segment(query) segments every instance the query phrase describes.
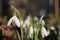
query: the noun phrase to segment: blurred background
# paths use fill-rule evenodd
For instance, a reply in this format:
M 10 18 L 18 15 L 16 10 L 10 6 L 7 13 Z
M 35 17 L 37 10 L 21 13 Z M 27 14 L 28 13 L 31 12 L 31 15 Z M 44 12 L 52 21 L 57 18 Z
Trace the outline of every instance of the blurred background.
M 12 5 L 18 9 L 22 9 L 20 10 L 24 11 L 22 10 L 26 11 L 27 9 L 27 11 L 32 13 L 32 15 L 37 14 L 38 16 L 40 11 L 40 15 L 46 14 L 44 15 L 51 14 L 55 16 L 59 16 L 59 14 L 60 2 L 59 4 L 60 0 L 56 1 L 58 0 L 4 0 L 6 1 L 2 0 L 0 2 L 0 7 L 1 13 L 0 13 L 2 16 L 6 16 L 6 15 L 11 13 L 6 13 L 6 14 L 2 12 L 7 10 L 5 10 L 6 8 L 8 10 L 9 9 L 11 8 L 8 6 Z M 26 14 L 26 12 L 25 12 L 22 14 Z M 43 12 L 43 13 L 42 14 L 42 12 Z
M 23 11 L 23 13 L 20 13 L 24 16 L 25 16 L 30 13 L 34 16 L 36 16 L 34 15 L 40 16 L 44 14 L 44 15 L 49 16 L 51 15 L 55 17 L 59 17 L 60 13 L 59 15 L 60 10 L 59 12 L 60 5 L 59 1 L 60 3 L 60 0 L 0 0 L 0 12 L 1 10 L 0 14 L 2 17 L 7 16 L 7 15 L 12 16 L 12 13 L 7 11 L 11 11 L 10 6 L 11 5 L 12 5 L 18 9 L 19 10 Z
M 31 14 L 34 18 L 34 16 L 41 17 L 43 15 L 45 15 L 44 19 L 46 23 L 47 26 L 52 26 L 52 25 L 56 27 L 57 28 L 59 28 L 59 36 L 60 34 L 60 0 L 0 0 L 0 26 L 5 25 L 6 25 L 7 22 L 13 15 L 13 11 L 15 11 L 9 6 L 12 5 L 17 9 L 18 9 L 21 14 L 23 17 L 25 19 L 27 15 Z M 4 21 L 5 19 L 6 21 Z M 3 24 L 2 25 L 2 23 L 3 23 Z

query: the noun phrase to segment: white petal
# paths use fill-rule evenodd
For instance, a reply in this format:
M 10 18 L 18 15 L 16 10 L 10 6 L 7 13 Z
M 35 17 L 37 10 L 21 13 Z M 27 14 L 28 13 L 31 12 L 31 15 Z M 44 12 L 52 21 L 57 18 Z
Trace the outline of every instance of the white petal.
M 50 27 L 51 30 L 55 30 L 55 27 L 53 26 Z
M 18 27 L 20 27 L 20 21 L 19 20 L 15 15 L 13 20 Z
M 25 20 L 24 25 L 23 23 L 23 27 L 29 26 L 30 25 L 30 21 L 29 20 Z
M 28 16 L 25 21 L 23 25 L 23 28 L 30 25 L 30 20 L 31 22 L 30 16 Z
M 42 26 L 41 33 L 43 38 L 48 36 L 49 35 L 49 31 L 48 31 L 43 27 Z
M 43 38 L 45 37 L 44 34 L 44 28 L 41 29 L 41 34 Z
M 10 26 L 13 20 L 13 16 L 12 18 L 10 18 L 7 24 L 7 26 Z
M 29 17 L 28 15 L 27 20 L 30 20 L 30 16 Z
M 35 16 L 34 19 L 34 21 L 38 21 L 38 17 Z
M 30 27 L 29 36 L 32 37 L 33 31 L 33 27 Z
M 42 25 L 45 25 L 45 21 L 43 19 L 42 21 Z
M 26 26 L 25 22 L 23 25 L 23 28 L 27 27 Z
M 30 21 L 28 20 L 26 20 L 26 24 L 29 25 L 30 25 Z
M 30 27 L 30 33 L 33 34 L 33 29 L 34 28 Z

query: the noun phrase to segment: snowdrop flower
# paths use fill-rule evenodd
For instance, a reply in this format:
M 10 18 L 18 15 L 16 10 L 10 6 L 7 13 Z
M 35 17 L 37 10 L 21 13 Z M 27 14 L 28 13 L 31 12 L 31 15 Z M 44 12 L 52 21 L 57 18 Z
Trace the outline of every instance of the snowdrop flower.
M 20 23 L 19 19 L 15 16 L 11 17 L 13 18 L 10 18 L 7 24 L 7 26 L 10 26 L 12 22 L 14 22 L 16 26 L 17 25 L 19 27 L 20 27 Z
M 38 17 L 35 16 L 34 19 L 34 21 L 38 21 Z
M 30 25 L 30 20 L 31 22 L 30 16 L 28 16 L 23 25 L 23 28 Z
M 55 27 L 53 26 L 50 27 L 51 30 L 55 30 Z
M 29 20 L 25 20 L 24 25 L 23 23 L 23 28 L 25 28 L 25 27 L 30 25 L 30 21 Z
M 29 17 L 28 15 L 27 20 L 30 20 L 30 16 Z
M 29 37 L 32 37 L 33 35 L 33 27 L 31 25 L 29 32 Z
M 47 31 L 44 26 L 45 25 L 45 21 L 43 20 L 44 14 L 40 19 L 40 24 L 42 24 L 41 33 L 43 38 L 47 37 L 50 33 L 48 29 Z
M 45 21 L 43 19 L 41 22 L 42 25 L 45 25 Z
M 42 16 L 37 23 L 38 25 L 39 23 L 45 25 L 45 23 L 43 19 L 44 15 L 42 15 Z
M 48 31 L 44 28 L 46 27 L 42 27 L 41 32 L 41 34 L 43 38 L 47 37 L 50 33 L 48 29 Z

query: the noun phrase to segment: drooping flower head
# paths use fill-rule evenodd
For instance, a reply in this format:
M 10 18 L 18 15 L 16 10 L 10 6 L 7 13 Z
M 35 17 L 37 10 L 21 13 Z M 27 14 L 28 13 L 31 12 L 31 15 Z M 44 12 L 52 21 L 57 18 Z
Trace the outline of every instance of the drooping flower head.
M 42 27 L 41 32 L 41 34 L 43 38 L 47 37 L 50 33 L 50 31 L 48 29 L 47 31 L 45 27 Z
M 33 35 L 33 27 L 31 25 L 29 32 L 29 37 L 31 38 Z
M 29 26 L 30 24 L 30 22 L 31 20 L 29 15 L 24 22 L 23 27 Z
M 7 24 L 7 26 L 8 26 L 12 25 L 10 24 L 14 22 L 17 27 L 20 27 L 20 23 L 19 19 L 15 16 L 11 17 L 13 18 L 10 18 Z
M 36 15 L 34 18 L 34 21 L 38 21 L 38 17 Z
M 40 18 L 40 24 L 42 25 L 41 30 L 41 34 L 43 38 L 47 37 L 50 33 L 50 31 L 48 30 L 46 30 L 45 26 L 44 28 L 45 22 L 43 19 L 44 15 Z

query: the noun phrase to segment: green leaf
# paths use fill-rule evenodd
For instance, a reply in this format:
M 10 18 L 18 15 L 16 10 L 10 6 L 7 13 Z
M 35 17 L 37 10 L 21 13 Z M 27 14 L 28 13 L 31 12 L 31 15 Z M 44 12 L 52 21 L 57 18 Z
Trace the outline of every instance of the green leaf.
M 18 31 L 16 30 L 18 38 L 18 40 L 21 40 L 20 36 Z

